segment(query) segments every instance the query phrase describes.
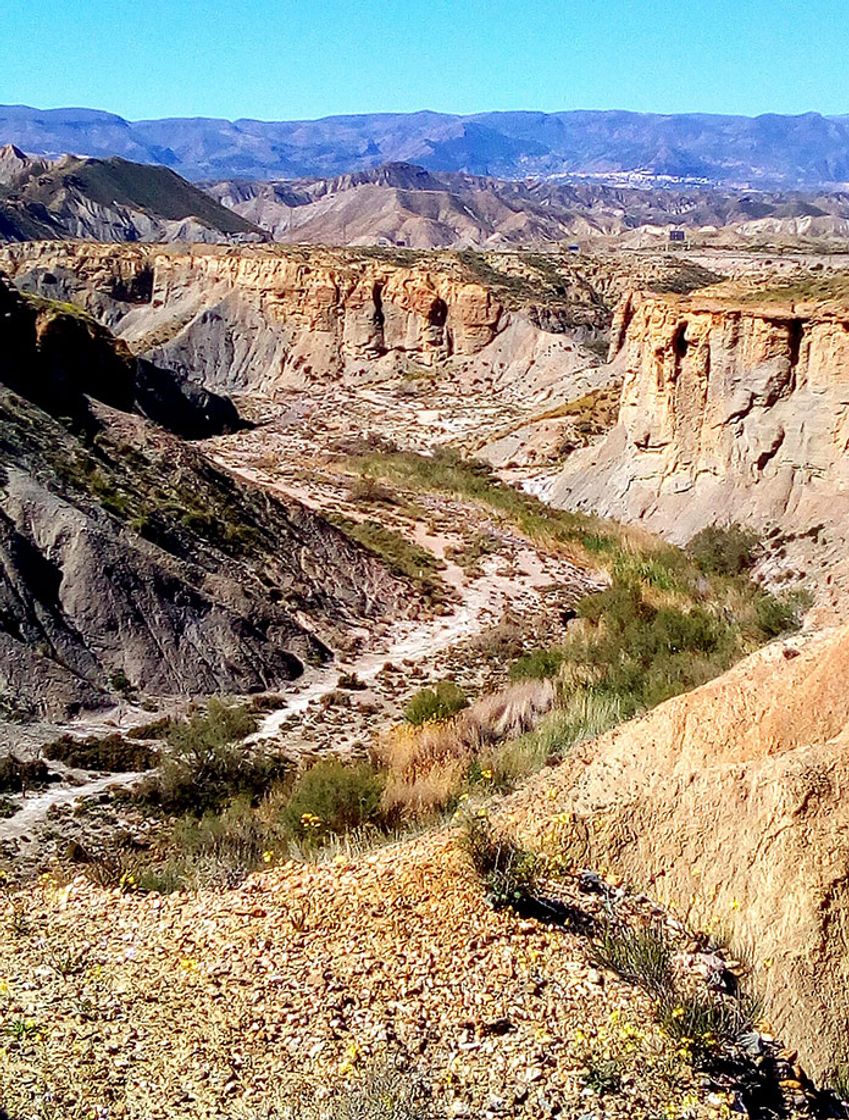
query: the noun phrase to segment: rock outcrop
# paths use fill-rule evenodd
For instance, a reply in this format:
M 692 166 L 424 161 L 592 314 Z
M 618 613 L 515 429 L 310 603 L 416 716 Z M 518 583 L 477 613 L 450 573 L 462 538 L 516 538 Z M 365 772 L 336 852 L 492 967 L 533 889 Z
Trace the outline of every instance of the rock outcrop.
M 602 441 L 570 458 L 548 494 L 554 505 L 596 511 L 619 519 L 637 520 L 681 543 L 706 524 L 739 520 L 761 528 L 774 525 L 793 533 L 811 532 L 824 523 L 835 540 L 843 541 L 849 499 L 849 303 L 842 299 L 811 301 L 726 295 L 719 288 L 715 297 L 698 293 L 688 297 L 631 295 L 620 305 L 612 328 L 611 361 L 623 382 L 618 424 Z
M 672 700 L 592 743 L 573 748 L 562 767 L 544 774 L 508 802 L 507 811 L 522 836 L 561 846 L 584 865 L 608 868 L 676 910 L 691 928 L 710 930 L 753 959 L 754 973 L 748 984 L 764 996 L 767 1016 L 777 1032 L 798 1046 L 803 1063 L 819 1074 L 832 1073 L 848 1059 L 845 1023 L 849 1014 L 849 807 L 844 793 L 849 779 L 849 630 L 845 627 L 765 647 L 713 682 Z
M 237 483 L 211 465 L 199 450 L 144 416 L 153 416 L 186 434 L 208 435 L 225 430 L 235 413 L 230 404 L 194 386 L 184 396 L 173 376 L 133 357 L 101 327 L 56 305 L 32 304 L 0 284 L 0 717 L 61 716 L 107 702 L 116 689 L 131 687 L 152 696 L 222 692 L 239 693 L 277 687 L 301 673 L 305 660 L 323 659 L 337 629 L 368 617 L 394 611 L 403 588 L 378 562 L 313 512 Z
M 231 250 L 199 246 L 188 249 L 45 243 L 5 247 L 0 262 L 20 288 L 76 302 L 115 331 L 136 353 L 216 389 L 274 394 L 343 378 L 354 384 L 442 369 L 462 386 L 512 395 L 524 401 L 562 393 L 575 396 L 594 387 L 599 359 L 580 343 L 605 330 L 610 319 L 603 303 L 586 284 L 574 331 L 565 330 L 561 317 L 547 318 L 543 329 L 538 309 L 519 307 L 496 285 L 486 283 L 455 254 L 429 256 L 260 247 Z M 516 280 L 505 274 L 503 288 Z

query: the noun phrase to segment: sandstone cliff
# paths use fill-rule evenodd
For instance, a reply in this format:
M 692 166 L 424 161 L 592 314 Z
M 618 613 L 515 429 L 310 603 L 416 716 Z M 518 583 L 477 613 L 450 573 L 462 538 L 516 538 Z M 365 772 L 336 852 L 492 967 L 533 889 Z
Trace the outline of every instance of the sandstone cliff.
M 708 523 L 733 519 L 805 534 L 825 524 L 834 548 L 843 540 L 849 498 L 849 305 L 842 299 L 803 302 L 785 298 L 734 297 L 717 289 L 716 296 L 627 296 L 618 309 L 612 329 L 611 361 L 623 382 L 618 424 L 601 442 L 572 456 L 551 486 L 549 497 L 558 506 L 593 510 L 621 519 L 638 520 L 680 542 Z
M 235 415 L 231 405 L 195 388 L 182 395 L 173 376 L 131 356 L 101 328 L 54 305 L 35 305 L 0 286 L 0 717 L 59 716 L 106 702 L 114 691 L 128 685 L 152 696 L 271 689 L 300 674 L 304 660 L 325 658 L 337 627 L 394 610 L 403 587 L 373 558 L 314 513 L 238 484 L 214 468 L 196 448 L 141 416 L 153 416 L 179 431 L 202 436 L 226 430 Z
M 560 307 L 536 307 L 517 276 L 495 272 L 489 284 L 456 254 L 408 254 L 260 247 L 229 250 L 198 246 L 185 248 L 43 243 L 5 247 L 0 262 L 20 288 L 77 302 L 126 340 L 135 352 L 215 388 L 274 394 L 342 379 L 354 384 L 414 375 L 423 369 L 440 370 L 468 390 L 502 393 L 521 402 L 582 394 L 599 383 L 599 357 L 583 345 L 607 330 L 610 313 L 600 292 L 584 280 L 574 281 Z

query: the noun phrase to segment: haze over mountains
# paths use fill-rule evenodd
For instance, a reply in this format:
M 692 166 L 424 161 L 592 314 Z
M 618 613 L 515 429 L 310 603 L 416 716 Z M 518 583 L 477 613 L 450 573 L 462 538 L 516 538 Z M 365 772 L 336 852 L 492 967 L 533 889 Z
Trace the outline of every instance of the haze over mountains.
M 434 172 L 463 172 L 508 178 L 586 175 L 615 179 L 635 175 L 646 180 L 701 180 L 735 186 L 790 187 L 832 186 L 849 182 L 849 115 L 827 117 L 812 112 L 797 116 L 769 114 L 753 118 L 704 114 L 646 114 L 620 111 L 488 112 L 463 116 L 426 111 L 330 117 L 314 121 L 267 121 L 175 118 L 132 122 L 101 110 L 68 108 L 41 110 L 25 106 L 0 106 L 0 143 L 12 142 L 32 154 L 117 155 L 136 162 L 164 164 L 190 179 L 252 178 L 256 179 L 331 176 L 399 161 L 414 163 Z

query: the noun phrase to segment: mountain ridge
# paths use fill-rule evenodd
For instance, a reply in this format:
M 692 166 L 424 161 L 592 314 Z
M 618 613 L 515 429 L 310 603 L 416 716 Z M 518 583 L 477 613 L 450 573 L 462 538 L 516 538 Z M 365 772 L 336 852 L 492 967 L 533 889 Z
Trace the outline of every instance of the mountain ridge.
M 18 145 L 0 146 L 0 239 L 10 241 L 75 237 L 101 241 L 236 240 L 264 240 L 264 233 L 236 213 L 219 205 L 207 193 L 192 185 L 171 168 L 129 161 L 118 155 L 104 159 L 63 154 L 54 159 L 25 153 Z
M 398 161 L 417 163 L 433 171 L 462 171 L 506 177 L 643 173 L 651 178 L 700 179 L 738 185 L 809 186 L 849 182 L 849 116 L 825 116 L 815 112 L 794 115 L 647 114 L 621 110 L 567 110 L 550 114 L 529 110 L 452 114 L 429 111 L 328 116 L 315 120 L 264 121 L 247 118 L 168 118 L 131 121 L 102 110 L 63 108 L 44 110 L 19 105 L 0 107 L 0 143 L 11 142 L 26 150 L 48 155 L 70 150 L 88 156 L 116 155 L 148 163 L 162 163 L 190 179 L 330 176 Z

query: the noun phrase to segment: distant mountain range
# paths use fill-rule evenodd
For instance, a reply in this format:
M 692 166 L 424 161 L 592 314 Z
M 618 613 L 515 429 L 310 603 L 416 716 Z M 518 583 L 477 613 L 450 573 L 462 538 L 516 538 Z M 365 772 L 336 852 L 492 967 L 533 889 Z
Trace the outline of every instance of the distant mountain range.
M 331 117 L 313 121 L 266 121 L 180 118 L 131 122 L 113 114 L 91 109 L 40 110 L 24 106 L 0 106 L 0 143 L 13 143 L 29 153 L 55 155 L 66 152 L 97 157 L 119 156 L 136 162 L 162 164 L 193 180 L 325 177 L 374 168 L 389 162 L 413 163 L 433 172 L 462 172 L 510 179 L 591 176 L 606 181 L 642 181 L 652 183 L 699 181 L 738 187 L 811 188 L 849 184 L 849 116 L 825 117 L 814 112 L 792 117 L 773 114 L 752 117 L 699 114 L 660 115 L 620 111 L 492 112 L 461 116 L 431 112 L 371 114 Z
M 436 173 L 402 162 L 328 178 L 265 181 L 234 179 L 192 184 L 168 168 L 116 158 L 28 156 L 12 144 L 0 148 L 0 242 L 71 238 L 110 242 L 246 242 L 269 241 L 337 245 L 431 248 L 549 248 L 565 242 L 596 243 L 599 237 L 630 248 L 667 242 L 670 228 L 692 230 L 695 237 L 715 244 L 831 242 L 849 240 L 849 192 L 736 190 L 716 187 L 651 189 L 559 180 L 504 180 L 455 172 Z

